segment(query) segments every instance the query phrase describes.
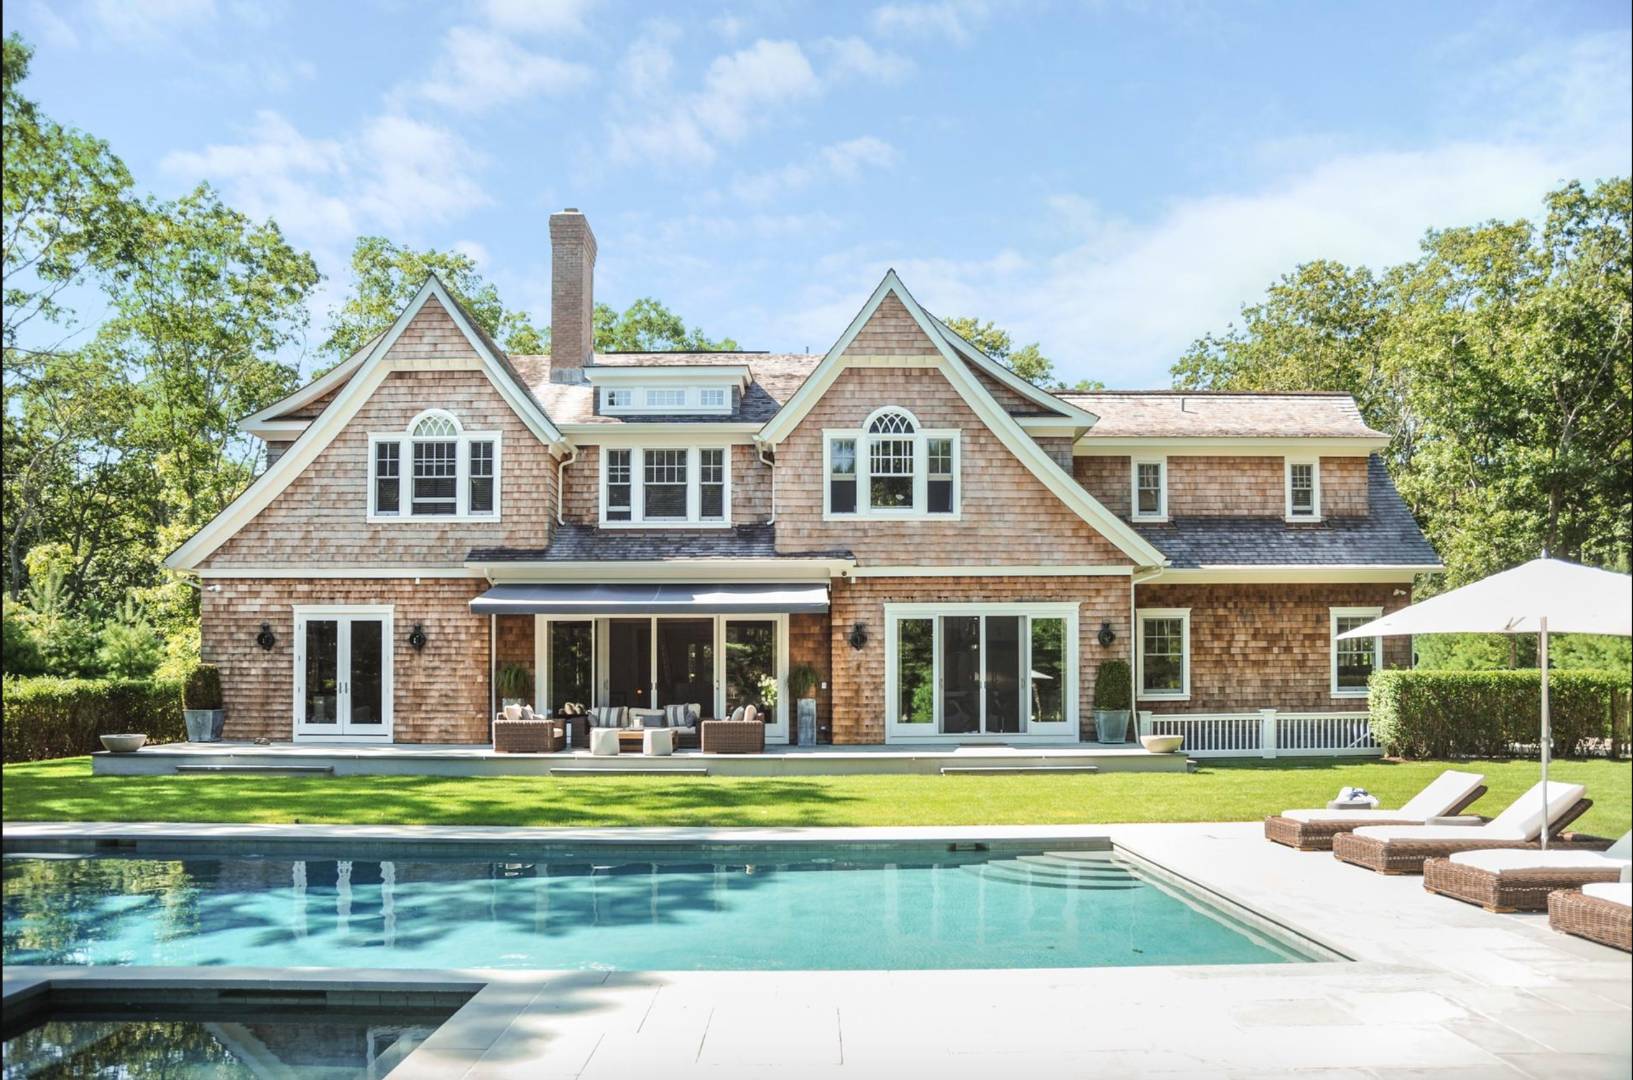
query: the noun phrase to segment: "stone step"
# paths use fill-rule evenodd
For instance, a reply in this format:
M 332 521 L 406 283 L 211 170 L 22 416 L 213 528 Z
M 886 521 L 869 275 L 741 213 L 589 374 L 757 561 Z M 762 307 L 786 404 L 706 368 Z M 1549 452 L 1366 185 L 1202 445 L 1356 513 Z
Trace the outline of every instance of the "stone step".
M 1038 888 L 1098 891 L 1127 891 L 1143 887 L 1142 883 L 1132 877 L 1112 878 L 1063 878 L 1031 872 L 1016 868 L 995 868 L 991 865 L 966 867 L 987 881 Z
M 266 765 L 237 764 L 178 764 L 173 767 L 176 773 L 222 774 L 294 776 L 334 775 L 334 767 L 329 765 L 270 764 Z
M 940 768 L 940 775 L 997 775 L 1020 774 L 1090 774 L 1099 772 L 1098 767 L 1093 765 L 983 765 L 979 766 L 944 766 Z

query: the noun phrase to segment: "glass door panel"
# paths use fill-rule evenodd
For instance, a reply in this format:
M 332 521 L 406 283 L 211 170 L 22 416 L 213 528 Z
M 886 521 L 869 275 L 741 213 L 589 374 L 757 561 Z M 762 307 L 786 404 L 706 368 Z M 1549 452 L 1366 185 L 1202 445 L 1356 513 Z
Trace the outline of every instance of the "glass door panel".
M 703 718 L 713 718 L 714 686 L 714 619 L 659 619 L 657 635 L 657 705 L 697 704 Z
M 903 618 L 897 625 L 897 723 L 922 725 L 927 733 L 935 720 L 934 646 L 935 620 L 928 618 Z
M 347 699 L 347 729 L 356 734 L 380 733 L 385 722 L 384 705 L 384 626 L 382 620 L 360 618 L 349 620 L 349 677 L 345 686 Z
M 981 730 L 980 715 L 981 703 L 980 616 L 943 616 L 942 621 L 942 730 L 947 733 L 976 733 Z
M 303 724 L 309 728 L 338 730 L 340 686 L 339 673 L 339 621 L 330 619 L 306 621 L 304 642 L 305 662 L 303 676 Z
M 985 627 L 983 675 L 985 732 L 997 734 L 1018 733 L 1021 729 L 1020 663 L 1021 659 L 1021 618 L 1017 616 L 985 616 Z
M 1066 671 L 1065 664 L 1065 620 L 1056 618 L 1034 618 L 1030 620 L 1030 725 L 1049 724 L 1064 724 L 1066 720 L 1064 693 Z
M 548 668 L 549 676 L 549 706 L 553 715 L 560 716 L 566 702 L 593 705 L 593 622 L 579 622 L 553 622 L 549 624 Z
M 738 707 L 754 704 L 767 724 L 776 722 L 776 710 L 767 708 L 762 698 L 761 685 L 764 678 L 776 676 L 777 653 L 776 646 L 776 623 L 771 621 L 727 621 L 725 629 L 725 663 L 726 707 L 728 715 Z
M 652 654 L 651 619 L 611 619 L 608 624 L 608 705 L 630 708 L 645 708 L 651 705 Z

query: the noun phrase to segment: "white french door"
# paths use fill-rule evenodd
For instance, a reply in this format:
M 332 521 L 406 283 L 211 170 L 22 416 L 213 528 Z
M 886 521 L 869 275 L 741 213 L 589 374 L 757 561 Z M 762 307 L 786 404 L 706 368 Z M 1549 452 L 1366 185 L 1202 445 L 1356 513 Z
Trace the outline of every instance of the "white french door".
M 295 738 L 390 742 L 393 734 L 392 607 L 388 605 L 320 606 L 295 606 L 294 729 Z

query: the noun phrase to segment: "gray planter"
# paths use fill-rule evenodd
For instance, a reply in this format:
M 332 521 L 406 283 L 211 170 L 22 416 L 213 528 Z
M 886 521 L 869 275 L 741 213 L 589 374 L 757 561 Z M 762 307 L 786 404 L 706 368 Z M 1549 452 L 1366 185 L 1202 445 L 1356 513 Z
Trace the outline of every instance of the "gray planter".
M 1131 714 L 1131 710 L 1105 710 L 1095 709 L 1094 714 L 1098 741 L 1103 744 L 1126 742 L 1129 722 Z
M 184 709 L 184 718 L 189 742 L 215 742 L 220 740 L 224 723 L 224 709 Z
M 817 703 L 815 698 L 801 698 L 796 701 L 797 711 L 796 744 L 804 746 L 816 745 L 817 740 Z
M 147 735 L 142 733 L 132 734 L 105 734 L 98 737 L 108 752 L 118 754 L 134 753 L 146 743 Z

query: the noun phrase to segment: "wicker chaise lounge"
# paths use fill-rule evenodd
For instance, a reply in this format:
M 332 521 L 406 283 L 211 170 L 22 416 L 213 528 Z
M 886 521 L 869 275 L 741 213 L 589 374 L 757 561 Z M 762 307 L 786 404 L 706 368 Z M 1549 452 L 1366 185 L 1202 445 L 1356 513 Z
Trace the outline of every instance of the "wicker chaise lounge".
M 1617 882 L 1633 865 L 1633 832 L 1629 832 L 1604 852 L 1574 849 L 1545 851 L 1504 849 L 1461 852 L 1445 858 L 1431 858 L 1424 863 L 1424 885 L 1426 890 L 1478 905 L 1495 912 L 1546 911 L 1550 892 L 1566 889 L 1578 889 L 1588 884 Z
M 1553 929 L 1585 938 L 1624 951 L 1633 951 L 1633 884 L 1620 882 L 1588 884 L 1580 891 L 1562 890 L 1551 893 L 1548 899 L 1549 922 Z
M 1374 809 L 1366 810 L 1291 809 L 1265 819 L 1264 830 L 1266 839 L 1303 851 L 1331 850 L 1334 836 L 1367 825 L 1423 825 L 1433 818 L 1444 818 L 1460 814 L 1487 791 L 1481 774 L 1447 770 L 1397 810 Z M 1479 824 L 1483 819 L 1469 815 L 1466 824 Z
M 1537 784 L 1491 821 L 1483 825 L 1367 826 L 1334 837 L 1333 856 L 1343 861 L 1385 874 L 1421 874 L 1425 860 L 1461 852 L 1492 848 L 1528 848 L 1536 845 L 1544 827 L 1550 829 L 1551 846 L 1561 849 L 1602 850 L 1610 846 L 1610 840 L 1564 835 L 1562 830 L 1592 806 L 1582 785 L 1549 782 L 1546 821 L 1542 808 L 1542 784 Z

